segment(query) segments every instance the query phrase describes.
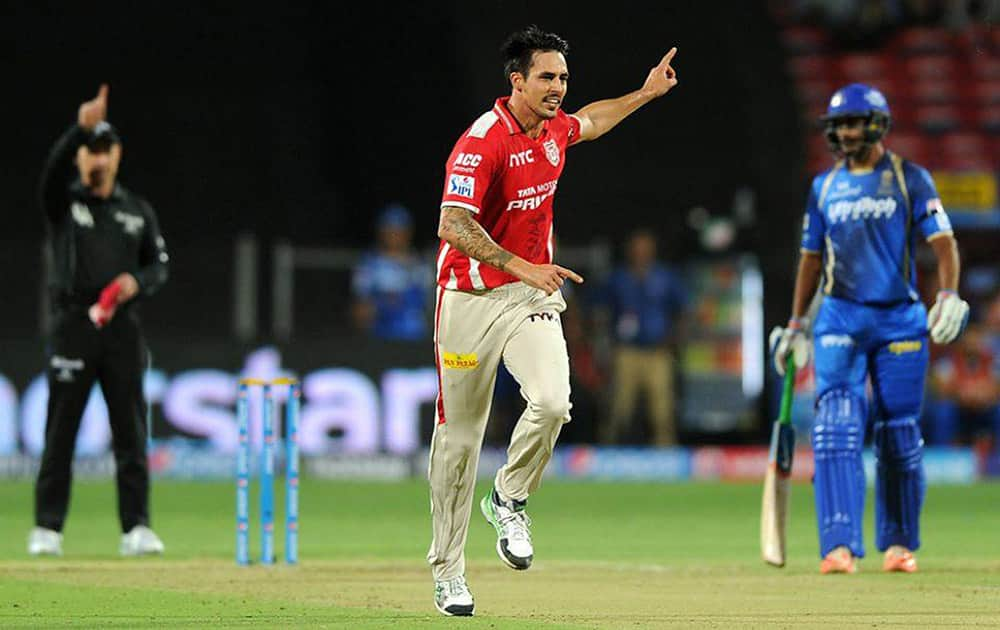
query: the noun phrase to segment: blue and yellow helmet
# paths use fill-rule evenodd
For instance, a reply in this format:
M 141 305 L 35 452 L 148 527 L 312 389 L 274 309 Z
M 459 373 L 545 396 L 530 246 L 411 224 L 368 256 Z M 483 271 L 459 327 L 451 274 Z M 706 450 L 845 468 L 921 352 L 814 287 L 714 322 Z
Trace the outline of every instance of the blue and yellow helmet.
M 866 84 L 854 83 L 838 89 L 832 96 L 822 120 L 827 141 L 834 152 L 839 152 L 839 141 L 835 132 L 838 121 L 845 118 L 861 118 L 865 119 L 864 132 L 865 143 L 873 144 L 881 140 L 890 129 L 891 115 L 886 97 L 877 89 Z

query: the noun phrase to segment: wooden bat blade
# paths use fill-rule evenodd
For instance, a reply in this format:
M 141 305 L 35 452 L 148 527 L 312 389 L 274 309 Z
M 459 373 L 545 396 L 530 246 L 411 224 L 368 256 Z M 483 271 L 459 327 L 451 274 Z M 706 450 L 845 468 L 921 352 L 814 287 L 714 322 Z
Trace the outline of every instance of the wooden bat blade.
M 787 522 L 790 497 L 790 477 L 794 448 L 794 430 L 791 425 L 780 422 L 774 422 L 767 470 L 765 477 L 761 511 L 761 527 L 760 536 L 761 554 L 764 561 L 778 567 L 784 567 L 786 560 Z

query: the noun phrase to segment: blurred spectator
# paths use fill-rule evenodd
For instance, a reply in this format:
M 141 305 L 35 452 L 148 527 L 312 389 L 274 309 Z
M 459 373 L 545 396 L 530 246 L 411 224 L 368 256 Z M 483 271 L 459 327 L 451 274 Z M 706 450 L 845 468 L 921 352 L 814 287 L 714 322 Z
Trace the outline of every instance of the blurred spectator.
M 948 445 L 970 443 L 987 448 L 995 448 L 1000 437 L 1000 362 L 984 329 L 979 324 L 971 324 L 962 336 L 932 367 L 931 381 L 936 397 L 931 406 L 926 434 L 932 444 Z
M 792 14 L 797 21 L 821 25 L 829 29 L 841 45 L 849 47 L 866 47 L 877 46 L 883 43 L 891 29 L 897 25 L 902 17 L 902 8 L 898 0 L 799 0 L 793 3 Z
M 1000 352 L 1000 292 L 991 298 L 984 307 L 986 324 L 994 349 Z
M 869 36 L 884 32 L 889 28 L 899 26 L 943 26 L 958 31 L 968 26 L 971 21 L 987 22 L 995 18 L 996 0 L 779 0 L 772 3 L 772 14 L 799 23 L 822 25 L 835 32 L 848 37 Z
M 562 290 L 568 308 L 561 314 L 571 367 L 572 403 L 573 421 L 563 427 L 560 437 L 560 443 L 594 443 L 597 439 L 595 420 L 604 416 L 607 408 L 607 377 L 598 356 L 595 331 L 591 328 L 592 320 L 586 316 L 582 302 L 583 293 L 573 286 L 563 285 Z
M 617 443 L 629 428 L 639 395 L 644 393 L 647 404 L 653 443 L 659 446 L 676 445 L 675 402 L 674 386 L 675 374 L 675 358 L 683 312 L 688 302 L 688 296 L 680 278 L 675 272 L 656 260 L 656 237 L 648 230 L 639 230 L 632 235 L 627 246 L 627 263 L 613 272 L 597 297 L 597 304 L 605 308 L 615 343 L 613 366 L 613 390 L 609 422 L 602 427 L 601 438 L 604 443 Z
M 427 338 L 429 327 L 429 308 L 433 278 L 430 268 L 419 258 L 412 246 L 412 217 L 406 208 L 397 204 L 391 204 L 382 211 L 378 221 L 378 247 L 363 256 L 354 272 L 352 287 L 354 297 L 353 316 L 356 326 L 378 338 L 388 340 L 419 340 Z

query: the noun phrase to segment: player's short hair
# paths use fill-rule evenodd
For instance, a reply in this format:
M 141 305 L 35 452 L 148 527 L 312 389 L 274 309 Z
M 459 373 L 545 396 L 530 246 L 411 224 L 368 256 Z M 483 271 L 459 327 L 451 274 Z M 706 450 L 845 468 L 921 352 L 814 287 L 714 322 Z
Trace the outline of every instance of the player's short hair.
M 553 51 L 567 55 L 569 50 L 568 42 L 556 34 L 543 31 L 535 25 L 530 25 L 525 29 L 512 33 L 500 48 L 505 58 L 504 76 L 507 80 L 513 72 L 517 72 L 527 77 L 531 66 L 534 52 L 538 51 L 542 52 Z

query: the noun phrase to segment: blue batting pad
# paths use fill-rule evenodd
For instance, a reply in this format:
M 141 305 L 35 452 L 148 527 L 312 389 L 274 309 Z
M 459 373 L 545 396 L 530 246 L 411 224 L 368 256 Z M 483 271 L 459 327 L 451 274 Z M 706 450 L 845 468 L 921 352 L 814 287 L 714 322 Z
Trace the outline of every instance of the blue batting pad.
M 847 389 L 833 389 L 821 395 L 817 403 L 817 415 L 813 426 L 812 435 L 815 463 L 815 495 L 820 544 L 820 557 L 824 556 L 837 546 L 847 545 L 855 556 L 864 557 L 862 524 L 865 496 L 865 478 L 861 455 L 867 414 L 867 403 L 863 395 Z
M 875 422 L 874 426 L 874 443 L 877 462 L 876 487 L 876 542 L 878 549 L 883 551 L 892 545 L 903 545 L 912 551 L 920 547 L 919 528 L 919 519 L 926 489 L 926 483 L 922 462 L 922 452 L 923 442 L 920 431 L 918 418 L 914 416 Z

